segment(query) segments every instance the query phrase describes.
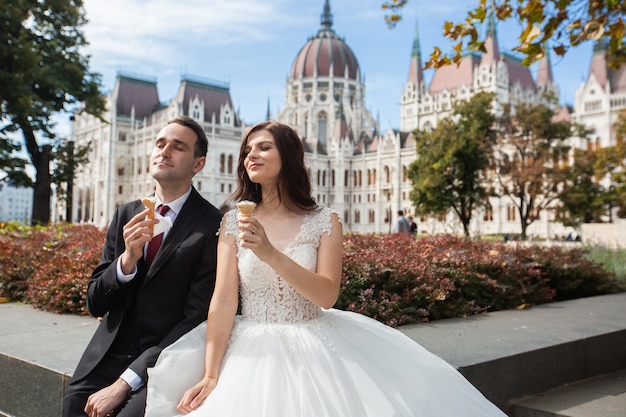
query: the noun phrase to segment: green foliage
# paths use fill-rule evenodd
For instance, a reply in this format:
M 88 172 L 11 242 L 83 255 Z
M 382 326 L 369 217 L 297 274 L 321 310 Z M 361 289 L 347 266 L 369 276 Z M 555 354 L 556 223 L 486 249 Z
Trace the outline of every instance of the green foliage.
M 479 36 L 480 26 L 488 19 L 503 21 L 513 19 L 520 22 L 521 26 L 518 44 L 513 49 L 524 55 L 523 64 L 528 66 L 545 56 L 549 41 L 552 47 L 553 52 L 562 57 L 571 47 L 575 47 L 586 41 L 600 41 L 607 44 L 609 63 L 615 69 L 626 63 L 626 45 L 624 41 L 626 33 L 626 2 L 619 0 L 596 1 L 566 0 L 476 0 L 476 7 L 468 12 L 465 20 L 461 23 L 444 22 L 444 35 L 455 43 L 452 55 L 442 54 L 441 48 L 435 48 L 426 64 L 426 68 L 435 68 L 459 62 L 464 51 L 485 51 L 485 40 Z M 390 14 L 385 16 L 388 26 L 393 28 L 401 19 L 401 10 L 407 4 L 407 0 L 401 1 L 394 0 L 383 3 L 383 8 L 389 10 Z
M 537 104 L 520 104 L 515 110 L 514 116 L 509 105 L 503 106 L 504 112 L 499 121 L 501 135 L 498 141 L 498 153 L 494 159 L 496 168 L 496 177 L 499 186 L 498 191 L 499 197 L 508 196 L 516 207 L 520 218 L 521 236 L 525 241 L 527 227 L 537 219 L 542 211 L 552 206 L 559 197 L 559 190 L 565 179 L 565 173 L 562 168 L 562 163 L 566 158 L 570 148 L 566 142 L 571 130 L 571 125 L 566 122 L 553 122 L 554 109 L 545 103 Z
M 565 183 L 559 197 L 563 210 L 568 214 L 560 220 L 567 226 L 572 226 L 576 227 L 583 223 L 602 222 L 602 217 L 609 213 L 610 203 L 615 198 L 598 181 L 597 173 L 598 153 L 576 149 L 574 153 L 574 163 L 565 169 Z
M 26 172 L 25 168 L 28 162 L 22 158 L 15 155 L 22 149 L 20 144 L 6 138 L 0 136 L 0 181 L 4 181 L 9 182 L 17 186 L 28 187 L 32 187 L 32 181 Z M 3 172 L 5 176 L 1 175 Z
M 472 213 L 475 208 L 487 202 L 488 193 L 482 177 L 483 173 L 490 163 L 495 136 L 493 128 L 495 118 L 491 110 L 494 97 L 492 93 L 478 93 L 469 100 L 457 103 L 451 116 L 440 121 L 434 131 L 416 131 L 416 151 L 419 157 L 409 166 L 409 176 L 414 184 L 410 199 L 415 203 L 417 214 L 440 214 L 452 209 L 463 225 L 466 237 L 470 235 L 469 225 L 471 221 Z
M 603 269 L 615 275 L 617 280 L 621 282 L 622 285 L 626 286 L 626 249 L 622 248 L 612 248 L 600 246 L 590 246 L 585 248 L 585 256 L 596 263 L 601 265 Z
M 57 195 L 58 199 L 66 202 L 66 205 L 71 203 L 71 195 L 68 194 L 67 189 L 68 185 L 74 181 L 75 176 L 85 164 L 89 162 L 88 155 L 90 143 L 86 146 L 75 147 L 74 142 L 64 141 L 57 141 L 54 150 L 54 158 L 56 161 L 56 166 L 51 177 L 51 182 L 57 185 Z
M 526 307 L 553 301 L 626 291 L 626 285 L 616 283 L 612 274 L 585 256 L 582 249 L 569 250 L 565 248 L 517 245 L 470 240 L 448 235 L 444 235 L 419 239 L 394 235 L 346 235 L 344 242 L 344 257 L 341 295 L 335 307 L 370 316 L 388 325 L 395 326 L 440 319 L 466 316 L 483 312 Z
M 45 224 L 50 220 L 50 170 L 51 146 L 47 141 L 55 138 L 52 116 L 57 112 L 72 111 L 79 102 L 85 112 L 99 116 L 105 108 L 105 101 L 100 91 L 100 75 L 89 71 L 89 58 L 81 55 L 80 51 L 87 43 L 80 29 L 86 22 L 82 1 L 78 0 L 39 1 L 17 0 L 3 0 L 0 4 L 0 21 L 2 28 L 0 35 L 0 119 L 8 123 L 0 129 L 0 137 L 13 132 L 21 131 L 32 164 L 36 172 L 34 188 L 33 222 Z

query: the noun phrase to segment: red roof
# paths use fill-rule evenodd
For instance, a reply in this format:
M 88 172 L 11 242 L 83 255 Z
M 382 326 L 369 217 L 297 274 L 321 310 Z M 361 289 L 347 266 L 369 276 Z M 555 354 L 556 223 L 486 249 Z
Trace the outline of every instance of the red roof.
M 141 79 L 123 75 L 118 75 L 114 89 L 113 94 L 116 106 L 117 114 L 130 116 L 134 106 L 134 115 L 136 119 L 140 119 L 151 116 L 161 106 L 158 95 L 156 80 Z
M 480 57 L 474 54 L 470 54 L 463 57 L 458 67 L 454 64 L 441 67 L 434 73 L 429 89 L 430 93 L 434 95 L 439 93 L 444 90 L 455 91 L 464 85 L 471 89 L 473 82 L 473 68 L 478 65 L 480 61 Z
M 188 115 L 191 114 L 189 110 L 189 105 L 191 100 L 197 98 L 200 102 L 204 102 L 204 121 L 211 121 L 214 113 L 217 122 L 219 122 L 221 114 L 220 113 L 222 106 L 228 104 L 233 112 L 233 117 L 235 117 L 235 112 L 232 103 L 228 86 L 206 81 L 194 80 L 188 77 L 182 79 L 176 98 L 183 106 L 183 113 Z M 235 125 L 238 125 L 238 121 L 235 119 Z
M 353 52 L 344 41 L 335 36 L 329 36 L 327 33 L 326 36 L 318 36 L 310 40 L 303 46 L 293 62 L 291 73 L 291 79 L 299 79 L 320 76 L 330 76 L 332 67 L 332 77 L 345 78 L 358 80 L 359 76 L 359 67 L 358 62 Z

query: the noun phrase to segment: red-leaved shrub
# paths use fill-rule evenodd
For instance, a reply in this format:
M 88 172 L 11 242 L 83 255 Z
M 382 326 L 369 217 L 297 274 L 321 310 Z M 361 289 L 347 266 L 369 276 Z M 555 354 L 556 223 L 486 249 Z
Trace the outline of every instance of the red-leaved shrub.
M 417 239 L 396 235 L 365 235 L 347 234 L 344 238 L 342 288 L 335 308 L 354 311 L 374 318 L 390 326 L 395 326 L 446 318 L 467 316 L 483 312 L 525 307 L 548 302 L 624 291 L 599 264 L 589 261 L 582 249 L 473 241 L 450 235 L 443 235 Z M 90 275 L 99 260 L 106 232 L 92 226 L 63 224 L 44 227 L 28 227 L 4 223 L 0 228 L 0 294 L 55 313 L 86 314 L 85 295 Z
M 582 249 L 568 250 L 560 248 L 548 248 L 476 241 L 450 235 L 441 235 L 419 239 L 398 235 L 364 235 L 348 234 L 344 240 L 342 290 L 336 307 L 357 312 L 374 318 L 390 326 L 396 326 L 451 317 L 461 317 L 482 312 L 525 307 L 553 301 L 616 292 L 621 290 L 612 279 L 612 275 L 584 257 Z

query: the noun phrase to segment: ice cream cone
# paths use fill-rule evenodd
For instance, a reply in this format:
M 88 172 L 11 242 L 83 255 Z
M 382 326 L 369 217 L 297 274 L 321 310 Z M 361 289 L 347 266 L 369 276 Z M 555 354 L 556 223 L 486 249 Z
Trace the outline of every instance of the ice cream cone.
M 252 213 L 256 206 L 256 203 L 255 203 L 251 201 L 244 200 L 237 203 L 236 202 L 236 207 L 237 207 L 242 217 L 251 217 Z

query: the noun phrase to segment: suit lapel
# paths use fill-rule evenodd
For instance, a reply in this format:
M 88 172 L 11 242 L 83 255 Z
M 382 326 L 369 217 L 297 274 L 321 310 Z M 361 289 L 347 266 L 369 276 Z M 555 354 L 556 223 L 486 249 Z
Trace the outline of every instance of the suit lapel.
M 177 217 L 172 227 L 169 231 L 163 242 L 161 247 L 148 271 L 145 282 L 149 281 L 163 265 L 172 254 L 195 228 L 195 224 L 200 220 L 201 216 L 196 215 L 201 208 L 201 204 L 202 198 L 194 188 L 192 191 Z

